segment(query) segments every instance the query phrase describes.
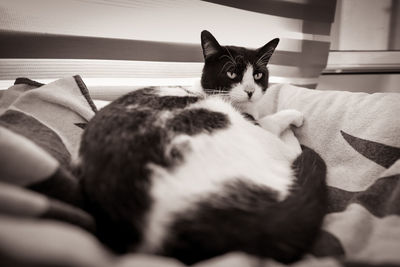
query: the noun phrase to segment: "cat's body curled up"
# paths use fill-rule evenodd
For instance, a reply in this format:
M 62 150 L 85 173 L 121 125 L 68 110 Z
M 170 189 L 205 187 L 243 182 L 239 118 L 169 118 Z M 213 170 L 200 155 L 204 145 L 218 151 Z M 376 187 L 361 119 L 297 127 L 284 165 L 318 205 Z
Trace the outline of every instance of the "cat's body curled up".
M 192 93 L 182 88 L 148 88 L 132 92 L 116 100 L 98 112 L 88 124 L 83 135 L 80 150 L 80 166 L 81 180 L 88 210 L 94 214 L 98 224 L 98 236 L 115 250 L 124 251 L 129 250 L 175 257 L 185 263 L 189 264 L 231 251 L 242 251 L 262 257 L 270 257 L 282 262 L 291 262 L 300 258 L 308 249 L 319 230 L 325 208 L 325 166 L 323 160 L 311 149 L 304 149 L 300 155 L 281 140 L 276 132 L 270 130 L 273 119 L 262 117 L 257 125 L 245 118 L 232 103 L 227 86 L 217 89 L 223 93 L 215 95 L 201 95 Z M 271 129 L 284 129 L 291 123 L 301 125 L 302 119 L 290 112 L 281 116 L 283 125 Z M 202 36 L 203 51 L 207 62 L 208 52 L 216 53 L 215 49 L 207 43 L 209 35 L 206 31 Z M 248 101 L 257 93 L 246 84 L 244 100 Z M 207 83 L 207 79 L 203 77 L 203 88 Z

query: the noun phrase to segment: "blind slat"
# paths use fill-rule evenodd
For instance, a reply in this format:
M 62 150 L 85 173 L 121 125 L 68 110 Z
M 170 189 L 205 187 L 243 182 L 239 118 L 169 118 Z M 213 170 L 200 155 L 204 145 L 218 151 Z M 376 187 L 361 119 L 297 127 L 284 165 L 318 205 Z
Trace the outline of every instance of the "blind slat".
M 336 0 L 320 0 L 308 1 L 304 3 L 299 3 L 281 0 L 248 0 L 244 1 L 240 0 L 203 0 L 203 1 L 236 8 L 260 13 L 284 17 L 306 20 L 333 23 L 334 16 L 334 12 L 330 12 L 336 7 Z
M 330 42 L 330 27 L 334 16 L 336 0 L 212 0 L 208 1 L 186 0 L 153 0 L 149 1 L 135 0 L 115 0 L 111 1 L 95 0 L 2 0 L 0 4 L 0 64 L 0 75 L 5 79 L 13 79 L 18 74 L 32 78 L 54 78 L 77 74 L 95 78 L 152 78 L 173 77 L 180 78 L 200 76 L 203 59 L 200 43 L 200 31 L 206 29 L 213 33 L 221 44 L 257 48 L 262 46 L 270 40 L 277 37 L 282 39 L 270 61 L 271 82 L 291 82 L 299 84 L 315 84 L 320 73 L 326 65 Z M 81 59 L 81 65 L 76 64 Z
M 10 32 L 0 32 L 0 58 L 28 58 L 93 59 L 124 60 L 155 61 L 180 62 L 203 62 L 203 57 L 200 45 L 190 44 L 158 42 L 145 41 L 76 36 L 70 36 L 47 34 L 20 33 Z M 320 55 L 326 56 L 329 43 L 324 42 L 301 40 L 302 51 L 298 52 L 287 51 L 277 50 L 271 59 L 271 63 L 289 66 L 302 66 L 305 62 L 314 66 L 323 65 L 326 63 L 320 61 Z

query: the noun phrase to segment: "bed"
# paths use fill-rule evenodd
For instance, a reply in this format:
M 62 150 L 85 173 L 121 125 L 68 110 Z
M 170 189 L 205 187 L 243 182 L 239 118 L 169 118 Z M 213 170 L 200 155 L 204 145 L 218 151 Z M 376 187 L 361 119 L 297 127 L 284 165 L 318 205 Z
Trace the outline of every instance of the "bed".
M 198 41 L 200 31 L 206 28 L 222 38 L 221 43 L 256 47 L 279 35 L 281 42 L 270 62 L 270 81 L 273 85 L 267 91 L 259 111 L 263 116 L 288 108 L 294 108 L 304 113 L 306 120 L 302 127 L 292 130 L 301 144 L 311 148 L 321 155 L 328 167 L 328 211 L 319 235 L 310 252 L 292 266 L 400 266 L 400 94 L 392 93 L 369 94 L 307 89 L 316 87 L 320 73 L 326 67 L 330 45 L 331 24 L 334 20 L 336 1 L 277 1 L 273 0 L 257 1 L 174 1 L 178 8 L 167 1 L 147 1 L 145 6 L 143 1 L 105 1 L 89 0 L 51 1 L 8 0 L 0 2 L 0 89 L 5 89 L 3 81 L 11 85 L 8 89 L 0 92 L 0 266 L 69 266 L 73 267 L 94 266 L 157 266 L 176 267 L 184 265 L 174 259 L 131 253 L 117 256 L 95 238 L 96 225 L 94 218 L 80 207 L 81 200 L 78 180 L 70 171 L 70 163 L 74 160 L 85 125 L 105 102 L 98 100 L 111 100 L 132 89 L 132 85 L 142 86 L 144 80 L 151 85 L 175 85 L 178 77 L 180 86 L 191 84 L 191 79 L 200 75 L 203 59 Z M 256 258 L 242 253 L 234 252 L 196 264 L 196 266 L 283 266 L 273 260 Z M 235 22 L 241 17 L 241 25 L 236 25 L 242 34 L 240 39 L 224 22 Z M 181 27 L 183 21 L 192 21 L 185 27 Z M 262 29 L 253 25 L 269 25 Z M 220 20 L 220 13 L 228 19 Z
M 86 124 L 97 111 L 96 101 L 92 99 L 83 79 L 77 75 L 56 80 L 48 84 L 39 83 L 27 78 L 20 78 L 0 96 L 0 260 L 3 266 L 184 266 L 174 259 L 131 253 L 119 255 L 113 253 L 98 241 L 94 235 L 96 225 L 93 217 L 82 209 L 78 181 L 69 168 L 78 148 L 81 134 Z M 292 130 L 300 143 L 313 149 L 321 155 L 328 167 L 328 213 L 325 217 L 322 229 L 311 251 L 300 261 L 292 266 L 400 266 L 400 93 L 377 93 L 373 94 L 315 90 L 286 84 L 277 84 L 270 87 L 263 98 L 260 112 L 264 115 L 288 108 L 294 108 L 304 113 L 306 119 L 303 126 Z M 241 253 L 235 252 L 195 264 L 197 266 L 283 266 L 269 259 L 260 259 Z

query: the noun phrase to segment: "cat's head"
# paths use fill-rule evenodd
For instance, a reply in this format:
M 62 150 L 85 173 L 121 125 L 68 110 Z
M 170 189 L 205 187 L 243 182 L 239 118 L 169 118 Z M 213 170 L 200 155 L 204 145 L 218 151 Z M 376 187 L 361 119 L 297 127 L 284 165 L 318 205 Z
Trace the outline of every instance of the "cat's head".
M 279 42 L 278 38 L 272 40 L 260 48 L 256 49 L 249 49 L 241 47 L 229 46 L 221 46 L 212 34 L 207 31 L 202 31 L 201 36 L 201 44 L 205 61 L 201 81 L 201 85 L 205 92 L 210 94 L 217 93 L 228 96 L 231 101 L 238 106 L 241 106 L 258 101 L 266 90 L 268 86 L 269 73 L 267 67 L 270 58 Z

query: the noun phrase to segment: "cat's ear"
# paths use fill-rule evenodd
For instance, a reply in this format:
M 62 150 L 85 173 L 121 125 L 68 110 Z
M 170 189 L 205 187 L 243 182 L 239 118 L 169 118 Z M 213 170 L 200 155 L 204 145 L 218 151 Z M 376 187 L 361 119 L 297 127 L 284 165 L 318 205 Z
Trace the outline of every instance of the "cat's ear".
M 267 65 L 269 61 L 279 42 L 279 38 L 275 38 L 262 47 L 258 49 L 257 48 L 258 56 L 258 63 L 261 65 L 265 66 Z
M 219 52 L 221 49 L 221 47 L 213 35 L 209 32 L 205 30 L 204 29 L 201 33 L 201 42 L 203 53 L 204 59 L 208 59 Z

